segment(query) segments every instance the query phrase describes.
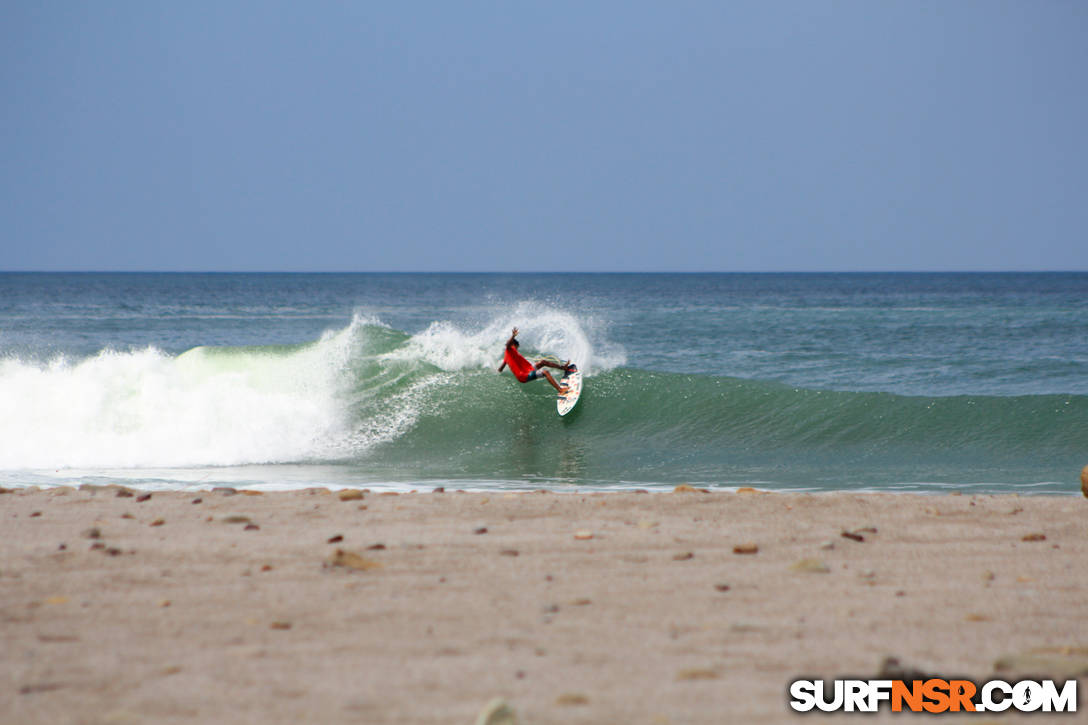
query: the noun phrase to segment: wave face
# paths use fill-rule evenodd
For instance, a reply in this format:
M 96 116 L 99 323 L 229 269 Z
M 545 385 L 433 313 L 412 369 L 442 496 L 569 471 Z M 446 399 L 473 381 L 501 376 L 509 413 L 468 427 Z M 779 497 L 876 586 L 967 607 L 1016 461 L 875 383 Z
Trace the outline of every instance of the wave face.
M 802 488 L 932 486 L 946 484 L 1044 485 L 1066 479 L 1084 463 L 1088 395 L 910 397 L 883 393 L 808 390 L 771 382 L 707 375 L 643 371 L 629 368 L 623 348 L 606 342 L 596 322 L 525 303 L 474 327 L 439 321 L 410 336 L 361 313 L 347 326 L 308 344 L 267 347 L 197 347 L 173 356 L 153 347 L 127 352 L 106 350 L 80 359 L 60 357 L 44 362 L 11 357 L 0 361 L 0 470 L 181 468 L 278 464 L 337 466 L 358 481 L 466 481 L 638 485 L 692 482 L 726 485 L 767 484 Z M 503 342 L 517 319 L 533 319 L 533 332 L 521 337 L 523 352 L 573 359 L 586 371 L 586 390 L 575 412 L 563 419 L 555 415 L 553 390 L 544 382 L 522 385 L 496 371 Z

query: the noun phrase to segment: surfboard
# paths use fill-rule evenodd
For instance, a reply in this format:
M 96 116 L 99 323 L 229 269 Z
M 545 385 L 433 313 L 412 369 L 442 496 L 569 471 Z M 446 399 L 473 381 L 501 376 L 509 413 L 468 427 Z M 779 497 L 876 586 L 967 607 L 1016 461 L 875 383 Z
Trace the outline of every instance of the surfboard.
M 561 386 L 567 385 L 569 391 L 564 395 L 557 395 L 557 410 L 560 416 L 564 416 L 574 408 L 580 397 L 582 389 L 582 371 L 577 369 L 563 375 L 559 382 Z

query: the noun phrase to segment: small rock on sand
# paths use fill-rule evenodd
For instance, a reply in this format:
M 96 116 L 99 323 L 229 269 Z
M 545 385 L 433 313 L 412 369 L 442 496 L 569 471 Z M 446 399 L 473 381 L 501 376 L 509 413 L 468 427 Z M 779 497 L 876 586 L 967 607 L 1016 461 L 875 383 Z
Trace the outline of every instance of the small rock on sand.
M 757 544 L 748 542 L 748 543 L 737 544 L 733 548 L 733 554 L 748 555 L 758 553 L 759 549 Z
M 594 534 L 590 531 L 586 530 L 578 530 L 574 535 L 575 540 L 589 540 L 594 538 Z
M 1088 499 L 1088 464 L 1082 470 L 1080 476 L 1082 494 Z
M 364 571 L 381 568 L 383 565 L 379 562 L 366 558 L 352 552 L 346 551 L 338 548 L 329 562 L 334 566 L 339 566 L 352 569 Z
M 812 558 L 805 558 L 794 563 L 791 567 L 792 571 L 810 573 L 821 573 L 823 574 L 830 573 L 830 568 L 823 560 Z
M 686 484 L 682 484 L 674 487 L 674 493 L 695 493 L 698 491 L 693 486 Z
M 1026 535 L 1022 537 L 1022 541 L 1027 542 L 1038 542 L 1046 540 L 1046 535 L 1041 533 L 1032 533 Z
M 495 698 L 487 703 L 478 715 L 474 725 L 518 725 L 518 721 L 516 713 L 502 698 Z
M 360 500 L 364 498 L 363 494 L 360 490 L 354 489 L 343 489 L 338 494 L 339 501 L 345 501 Z
M 579 706 L 589 704 L 589 697 L 581 693 L 562 693 L 556 700 L 556 705 L 567 706 Z
M 710 680 L 717 679 L 721 676 L 716 670 L 704 668 L 690 668 L 681 670 L 677 674 L 677 681 Z

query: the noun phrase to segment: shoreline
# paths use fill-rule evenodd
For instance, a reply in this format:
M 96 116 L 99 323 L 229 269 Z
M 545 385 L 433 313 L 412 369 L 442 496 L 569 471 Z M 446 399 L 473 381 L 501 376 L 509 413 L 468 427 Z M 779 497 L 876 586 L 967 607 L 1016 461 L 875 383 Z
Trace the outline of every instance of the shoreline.
M 17 489 L 0 496 L 0 612 L 4 657 L 0 720 L 13 723 L 256 722 L 472 723 L 488 701 L 503 696 L 523 724 L 589 722 L 706 723 L 792 721 L 786 694 L 790 681 L 811 676 L 876 678 L 892 657 L 910 669 L 982 681 L 1026 667 L 1047 670 L 1021 674 L 1088 675 L 1088 566 L 1088 500 L 1060 495 L 724 491 L 612 492 L 363 492 L 352 489 L 149 491 L 108 487 Z

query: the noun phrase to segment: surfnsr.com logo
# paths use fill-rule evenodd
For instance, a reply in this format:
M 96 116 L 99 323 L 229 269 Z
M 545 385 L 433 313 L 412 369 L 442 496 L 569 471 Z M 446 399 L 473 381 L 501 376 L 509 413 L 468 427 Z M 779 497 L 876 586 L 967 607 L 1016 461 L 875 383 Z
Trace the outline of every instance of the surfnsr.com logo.
M 797 712 L 819 711 L 828 712 L 840 711 L 866 713 L 877 712 L 886 702 L 894 713 L 903 711 L 935 713 L 958 712 L 1001 712 L 1012 709 L 1022 712 L 1077 712 L 1077 680 L 1066 681 L 1060 688 L 1053 680 L 1008 682 L 1000 680 L 991 680 L 980 685 L 968 680 L 948 680 L 933 678 L 926 680 L 863 680 L 843 679 L 831 681 L 817 680 L 796 680 L 789 685 L 790 707 Z

